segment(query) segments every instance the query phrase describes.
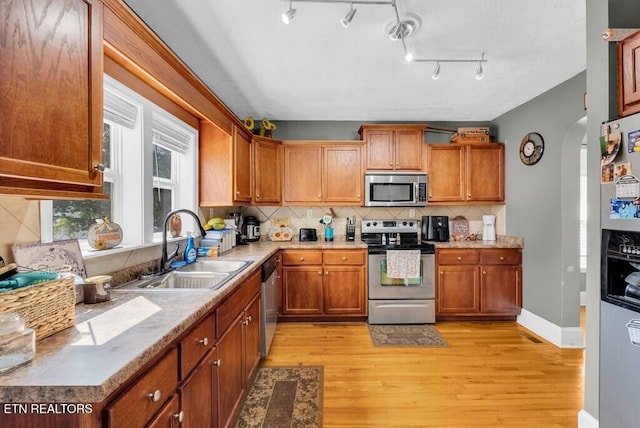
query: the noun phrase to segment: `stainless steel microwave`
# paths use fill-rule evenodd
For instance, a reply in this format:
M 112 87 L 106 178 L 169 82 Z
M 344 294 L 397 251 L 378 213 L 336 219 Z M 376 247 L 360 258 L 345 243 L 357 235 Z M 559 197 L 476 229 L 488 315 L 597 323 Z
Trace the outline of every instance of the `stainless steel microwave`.
M 372 207 L 421 207 L 426 206 L 427 200 L 427 174 L 420 172 L 365 172 L 365 206 Z

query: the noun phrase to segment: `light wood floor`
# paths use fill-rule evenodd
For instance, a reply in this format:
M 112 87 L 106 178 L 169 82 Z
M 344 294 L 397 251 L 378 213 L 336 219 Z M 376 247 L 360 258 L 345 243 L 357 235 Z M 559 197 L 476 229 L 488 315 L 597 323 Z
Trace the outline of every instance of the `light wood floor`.
M 564 428 L 577 426 L 577 414 L 583 406 L 583 380 L 584 350 L 560 349 L 536 336 L 513 322 L 442 322 L 435 325 L 450 346 L 445 348 L 395 348 L 373 347 L 366 324 L 322 324 L 280 323 L 268 358 L 263 365 L 324 365 L 323 427 L 511 427 Z

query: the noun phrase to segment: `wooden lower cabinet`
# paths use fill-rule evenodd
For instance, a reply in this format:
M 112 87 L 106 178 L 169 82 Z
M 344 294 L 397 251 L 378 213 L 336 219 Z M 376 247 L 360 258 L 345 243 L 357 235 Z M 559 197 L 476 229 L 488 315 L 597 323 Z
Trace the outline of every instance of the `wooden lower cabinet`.
M 217 370 L 219 363 L 217 348 L 213 347 L 202 362 L 188 379 L 178 389 L 181 400 L 180 406 L 182 419 L 182 427 L 186 428 L 213 427 L 217 426 L 217 410 L 216 412 L 218 394 L 217 387 Z
M 184 424 L 184 411 L 181 410 L 179 399 L 177 395 L 173 395 L 158 414 L 152 420 L 146 428 L 174 428 L 188 426 Z M 212 426 L 210 425 L 200 425 L 203 426 Z M 188 425 L 192 427 L 196 425 Z
M 283 250 L 283 277 L 279 319 L 323 319 L 328 320 L 340 318 L 363 318 L 367 316 L 366 273 L 366 250 Z
M 437 286 L 436 297 L 437 319 L 441 320 L 452 319 L 514 319 L 520 313 L 522 305 L 521 262 L 522 254 L 520 249 L 499 249 L 438 249 L 436 254 Z

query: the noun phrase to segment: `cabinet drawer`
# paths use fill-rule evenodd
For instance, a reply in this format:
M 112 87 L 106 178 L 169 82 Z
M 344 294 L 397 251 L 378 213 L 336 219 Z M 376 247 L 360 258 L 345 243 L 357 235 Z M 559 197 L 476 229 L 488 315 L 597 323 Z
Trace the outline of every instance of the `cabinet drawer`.
M 283 265 L 317 265 L 322 264 L 323 260 L 323 255 L 321 251 L 311 250 L 285 250 L 283 254 Z
M 201 359 L 213 346 L 215 339 L 215 317 L 213 313 L 195 327 L 191 331 L 186 337 L 179 341 L 178 345 L 180 352 L 180 380 L 185 379 L 191 371 Z
M 260 269 L 257 269 L 227 300 L 220 305 L 216 311 L 216 338 L 219 339 L 223 335 L 225 330 L 230 326 L 232 322 L 257 293 L 259 293 L 261 284 Z
M 178 383 L 178 350 L 174 347 L 165 354 L 157 363 L 138 379 L 117 399 L 105 409 L 106 417 L 108 423 L 106 427 L 121 428 L 145 426 L 150 419 L 157 413 L 167 399 L 174 393 Z
M 480 254 L 481 254 L 481 264 L 496 264 L 513 265 L 517 265 L 521 264 L 522 260 L 522 254 L 520 250 L 516 249 L 492 249 L 488 250 L 482 250 Z
M 468 249 L 442 249 L 437 251 L 437 263 L 443 265 L 470 264 L 478 264 L 480 259 L 478 250 Z
M 363 265 L 365 262 L 365 256 L 362 251 L 344 250 L 325 250 L 323 253 L 323 259 L 325 264 L 336 265 Z

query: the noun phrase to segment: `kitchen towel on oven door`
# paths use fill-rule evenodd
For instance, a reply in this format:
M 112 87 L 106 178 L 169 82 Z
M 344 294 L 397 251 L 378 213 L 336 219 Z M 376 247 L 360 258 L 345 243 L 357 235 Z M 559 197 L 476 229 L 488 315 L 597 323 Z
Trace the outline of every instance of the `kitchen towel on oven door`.
M 420 265 L 421 255 L 420 250 L 387 250 L 386 253 L 387 276 L 391 278 L 420 278 Z

